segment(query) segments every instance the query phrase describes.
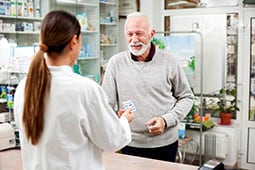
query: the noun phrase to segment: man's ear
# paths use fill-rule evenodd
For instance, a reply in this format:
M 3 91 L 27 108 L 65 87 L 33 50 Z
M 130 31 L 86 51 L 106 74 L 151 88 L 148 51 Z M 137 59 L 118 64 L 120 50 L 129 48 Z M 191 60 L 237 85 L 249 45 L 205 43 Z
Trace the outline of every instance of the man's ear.
M 150 34 L 151 34 L 152 39 L 153 38 L 156 32 L 155 29 L 152 29 Z

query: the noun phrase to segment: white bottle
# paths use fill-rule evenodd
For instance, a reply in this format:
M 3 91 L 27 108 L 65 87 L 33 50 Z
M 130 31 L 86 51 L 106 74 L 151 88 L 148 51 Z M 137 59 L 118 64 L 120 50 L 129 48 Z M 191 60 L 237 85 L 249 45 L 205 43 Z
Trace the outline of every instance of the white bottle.
M 29 1 L 28 4 L 28 16 L 30 17 L 34 17 L 34 6 L 33 1 Z
M 23 0 L 23 15 L 24 17 L 28 17 L 28 4 L 27 0 Z
M 8 65 L 9 58 L 10 54 L 10 49 L 8 41 L 4 36 L 0 36 L 0 67 Z
M 6 0 L 5 3 L 5 14 L 6 16 L 10 16 L 11 14 L 11 4 L 10 0 Z

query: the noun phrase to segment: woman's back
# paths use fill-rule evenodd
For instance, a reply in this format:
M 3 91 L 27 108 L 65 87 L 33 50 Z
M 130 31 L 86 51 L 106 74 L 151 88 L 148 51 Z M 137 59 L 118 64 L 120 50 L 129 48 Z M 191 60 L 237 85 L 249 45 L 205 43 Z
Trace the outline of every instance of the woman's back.
M 88 79 L 73 73 L 70 66 L 50 66 L 49 68 L 52 78 L 50 91 L 46 103 L 44 118 L 44 130 L 42 134 L 41 139 L 38 144 L 34 146 L 29 142 L 25 136 L 21 136 L 21 145 L 23 158 L 23 167 L 27 170 L 40 170 L 71 169 L 75 170 L 94 169 L 98 170 L 103 169 L 101 157 L 101 150 L 115 151 L 128 144 L 131 140 L 130 131 L 128 121 L 124 118 L 119 119 L 109 107 L 104 93 L 100 86 L 96 84 L 93 80 Z M 23 81 L 17 89 L 15 96 L 15 117 L 18 121 L 19 126 L 24 134 L 22 119 L 23 103 L 22 99 L 25 84 Z

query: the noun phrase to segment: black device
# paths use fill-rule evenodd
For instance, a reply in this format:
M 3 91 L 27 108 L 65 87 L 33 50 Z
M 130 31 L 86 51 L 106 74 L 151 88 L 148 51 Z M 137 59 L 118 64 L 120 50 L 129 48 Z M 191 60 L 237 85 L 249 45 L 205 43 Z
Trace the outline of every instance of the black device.
M 199 168 L 198 170 L 225 170 L 224 165 L 223 163 L 216 160 L 210 160 L 205 163 L 200 167 Z

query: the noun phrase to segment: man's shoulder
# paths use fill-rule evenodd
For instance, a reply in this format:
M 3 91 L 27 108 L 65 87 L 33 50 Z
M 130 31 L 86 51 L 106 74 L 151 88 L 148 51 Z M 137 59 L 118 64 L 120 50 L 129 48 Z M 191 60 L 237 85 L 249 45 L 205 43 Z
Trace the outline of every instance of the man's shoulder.
M 174 61 L 178 60 L 177 56 L 176 56 L 173 54 L 171 52 L 159 49 L 156 50 L 156 55 L 161 56 L 160 58 L 163 59 L 167 60 Z
M 116 62 L 121 60 L 125 60 L 126 56 L 130 55 L 129 54 L 128 51 L 122 51 L 112 56 L 109 60 L 112 62 Z

